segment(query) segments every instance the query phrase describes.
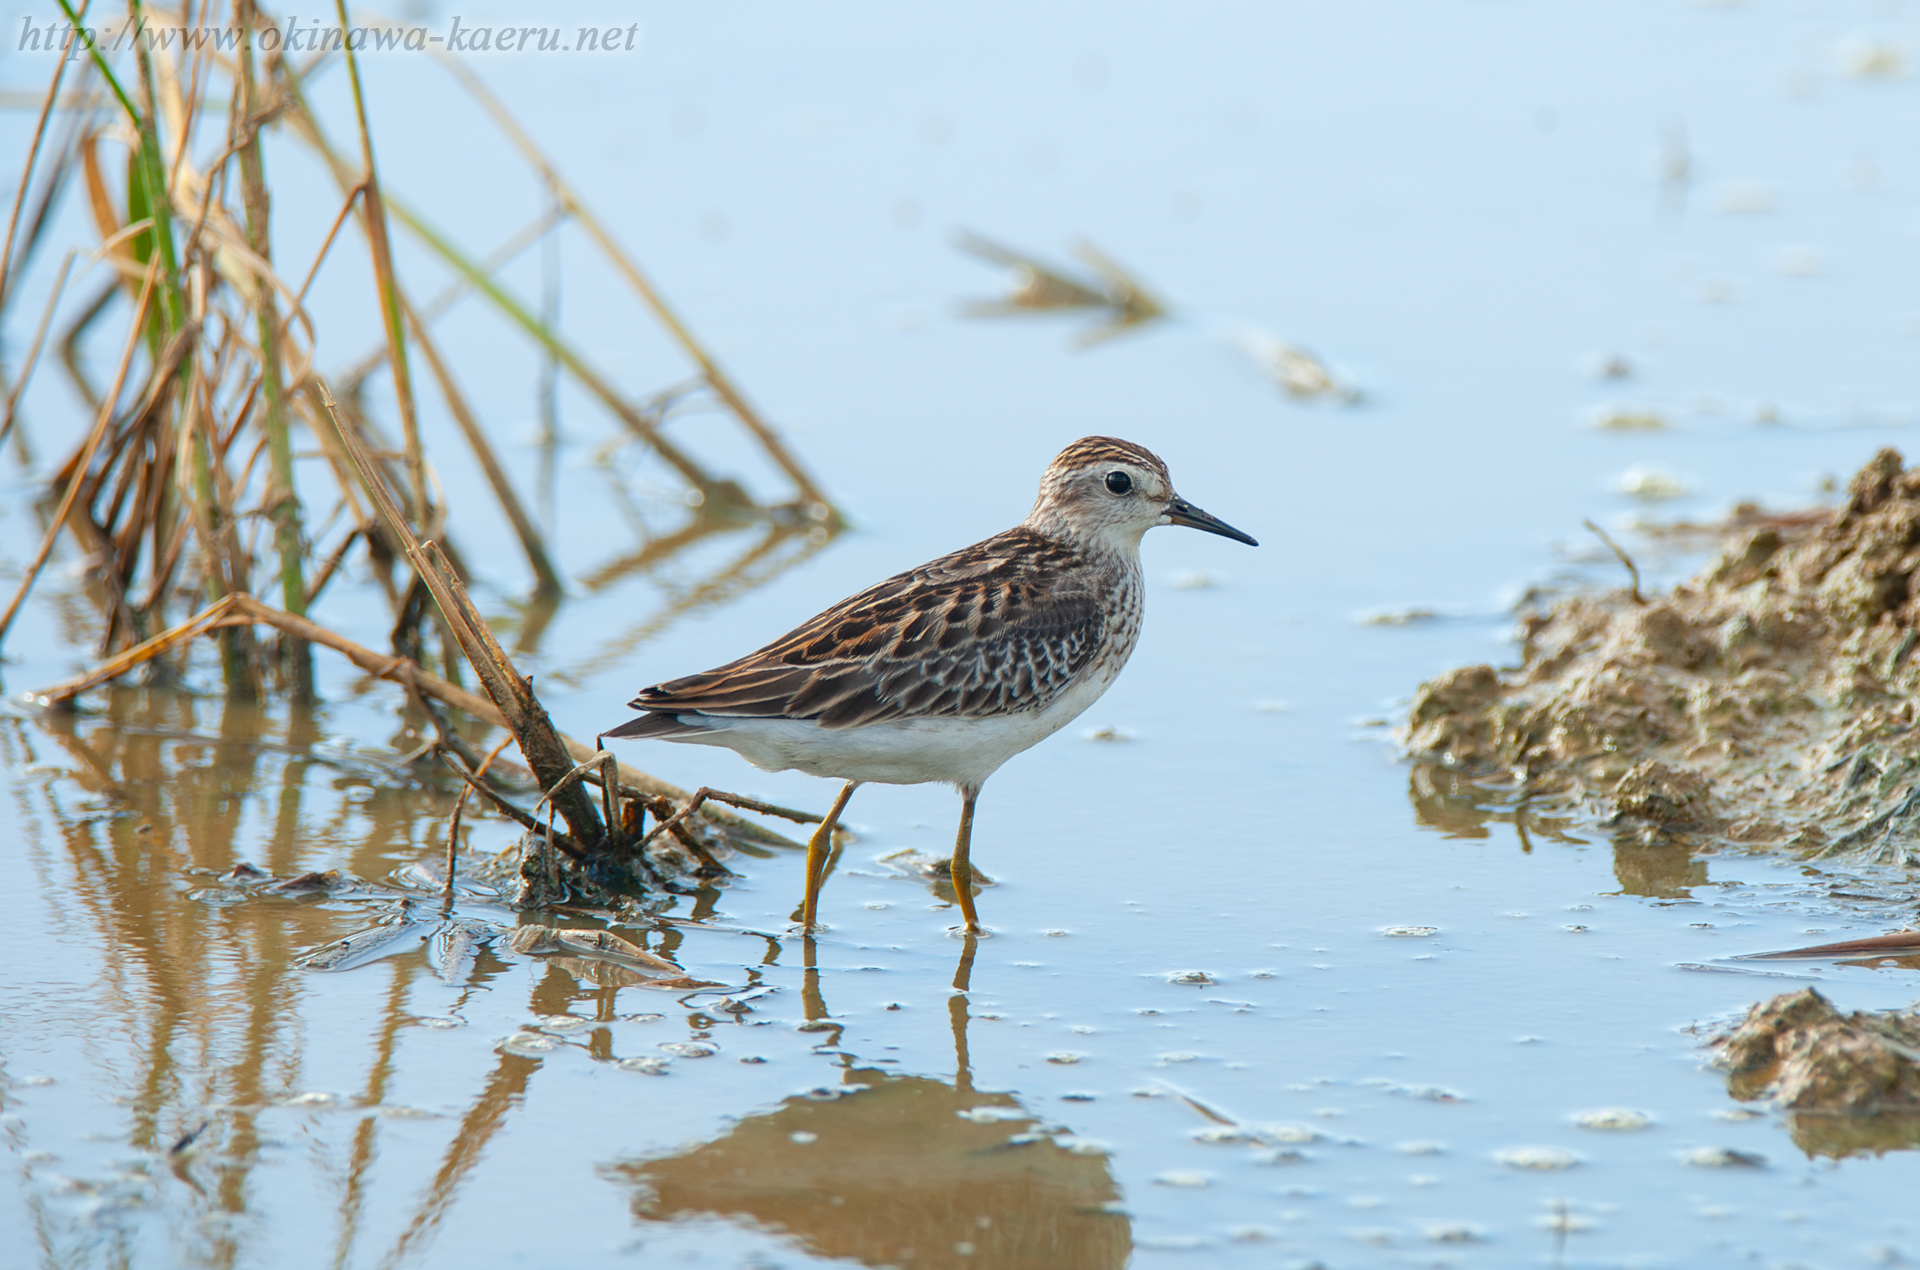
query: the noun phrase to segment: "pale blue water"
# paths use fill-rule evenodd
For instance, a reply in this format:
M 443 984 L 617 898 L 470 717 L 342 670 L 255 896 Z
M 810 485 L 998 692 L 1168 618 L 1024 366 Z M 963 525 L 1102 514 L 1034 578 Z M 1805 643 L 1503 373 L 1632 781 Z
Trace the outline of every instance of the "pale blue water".
M 1803 968 L 1784 978 L 1684 969 L 1732 954 L 1892 929 L 1909 913 L 1827 899 L 1831 879 L 1775 859 L 1717 858 L 1663 899 L 1623 893 L 1608 846 L 1422 828 L 1390 742 L 1369 727 L 1441 668 L 1508 656 L 1506 602 L 1592 554 L 1581 518 L 1708 517 L 1742 497 L 1800 506 L 1920 420 L 1920 209 L 1913 11 L 1908 6 L 1449 3 L 1417 5 L 977 6 L 943 15 L 877 6 L 639 6 L 640 47 L 616 58 L 488 55 L 475 63 L 845 506 L 857 529 L 794 570 L 597 663 L 606 647 L 739 545 L 727 539 L 647 580 L 574 595 L 529 662 L 561 727 L 585 736 L 620 719 L 632 689 L 742 653 L 863 584 L 1017 521 L 1049 456 L 1076 435 L 1110 431 L 1156 448 L 1188 498 L 1260 538 L 1259 550 L 1171 529 L 1148 538 L 1148 629 L 1127 674 L 1079 725 L 1005 768 L 982 798 L 974 858 L 996 880 L 963 1014 L 972 1082 L 1111 1154 L 1044 1156 L 1129 1213 L 1061 1221 L 1131 1223 L 1123 1240 L 1069 1234 L 1057 1265 L 1871 1265 L 1920 1258 L 1915 1155 L 1809 1161 L 1774 1116 L 1738 1121 L 1693 1032 L 1814 979 L 1845 1008 L 1890 1008 L 1920 995 L 1912 969 Z M 851 1169 L 876 1142 L 823 1102 L 817 1140 L 766 1153 L 766 1187 L 797 1168 L 803 1191 L 779 1221 L 736 1194 L 637 1219 L 631 1161 L 685 1156 L 766 1116 L 853 1065 L 954 1082 L 951 915 L 877 856 L 946 849 L 958 805 L 941 789 L 862 789 L 848 813 L 860 836 L 825 894 L 817 994 L 844 1032 L 806 1032 L 800 945 L 695 931 L 678 952 L 702 978 L 778 988 L 658 1079 L 611 1064 L 687 1038 L 687 1006 L 644 988 L 592 993 L 540 963 L 483 958 L 477 988 L 446 986 L 418 959 L 325 976 L 285 969 L 285 956 L 351 930 L 365 904 L 209 907 L 186 867 L 344 868 L 374 879 L 433 850 L 443 805 L 356 767 L 161 745 L 133 806 L 208 788 L 195 818 L 140 841 L 118 803 L 39 723 L 4 722 L 7 922 L 0 1265 L 954 1264 L 998 1256 L 966 1220 L 1041 1221 L 1041 1201 L 915 1219 L 913 1260 L 833 1242 L 955 1181 L 929 1163 L 882 1169 L 880 1210 L 805 1194 L 806 1150 Z M 435 66 L 397 56 L 369 62 L 369 92 L 390 187 L 482 252 L 539 212 L 541 195 Z M 1135 270 L 1176 309 L 1175 321 L 1078 353 L 1076 320 L 964 321 L 956 303 L 998 293 L 1000 276 L 950 245 L 962 227 L 1056 259 L 1082 234 Z M 439 324 L 478 409 L 532 489 L 537 360 L 471 299 Z M 684 373 L 617 281 L 563 239 L 563 325 L 636 394 Z M 613 425 L 567 386 L 555 540 L 576 579 L 636 546 L 590 459 Z M 434 402 L 430 443 L 487 604 L 505 613 L 526 578 Z M 85 665 L 66 573 L 45 586 L 0 667 L 12 696 Z M 1291 404 L 1231 342 L 1249 327 L 1307 346 L 1364 384 L 1362 407 Z M 661 776 L 818 808 L 831 787 L 704 750 L 651 745 L 629 756 Z M 375 340 L 368 281 L 353 255 L 315 291 L 324 367 L 354 362 Z M 303 262 L 339 204 L 286 144 L 270 155 L 284 253 Z M 779 933 L 799 893 L 798 858 L 748 861 L 717 907 L 732 925 Z M 395 736 L 397 700 L 322 659 L 329 704 L 315 731 L 373 747 Z M 1292 1163 L 1189 1135 L 1210 1125 L 1175 1090 L 1242 1120 L 1315 1132 Z M 174 1165 L 137 1148 L 256 1108 L 259 1136 Z M 77 425 L 73 396 L 45 369 L 27 399 L 42 470 Z M 521 1025 L 570 1010 L 605 1033 L 525 1060 L 496 1050 Z M 778 489 L 715 416 L 672 425 L 717 466 Z M 11 580 L 39 531 L 10 457 L 2 574 Z M 365 593 L 335 591 L 319 616 L 379 645 L 387 623 Z M 1669 470 L 1691 493 L 1650 509 L 1616 491 L 1630 466 Z M 1619 435 L 1585 426 L 1604 406 L 1658 408 L 1672 429 Z M 1862 40 L 1904 49 L 1910 73 L 1884 80 L 1845 73 Z M 46 252 L 7 333 L 14 366 L 57 255 Z M 1571 1117 L 1613 1105 L 1654 1115 L 1641 1133 L 1585 1131 Z M 1575 1168 L 1532 1173 L 1494 1157 L 1530 1145 L 1577 1152 Z M 1679 1157 L 1704 1146 L 1763 1154 L 1765 1168 L 1705 1169 Z M 1398 628 L 1359 624 L 1363 611 L 1421 605 L 1451 616 Z M 899 1133 L 937 1151 L 953 1107 L 942 1103 Z M 1691 179 L 1662 183 L 1662 147 L 1684 131 Z M 48 64 L 9 54 L 6 86 L 36 88 Z M 523 296 L 540 292 L 538 250 L 503 274 Z M 407 243 L 401 264 L 428 295 L 441 276 Z M 318 89 L 348 136 L 338 67 Z M 211 699 L 170 725 L 218 732 Z M 1603 382 L 1588 367 L 1617 354 L 1635 374 Z M 13 113 L 5 165 L 14 167 L 30 116 Z M 1693 567 L 1635 544 L 1662 578 Z M 57 241 L 87 234 L 70 194 Z M 303 1091 L 335 1094 L 333 1107 L 271 1102 Z

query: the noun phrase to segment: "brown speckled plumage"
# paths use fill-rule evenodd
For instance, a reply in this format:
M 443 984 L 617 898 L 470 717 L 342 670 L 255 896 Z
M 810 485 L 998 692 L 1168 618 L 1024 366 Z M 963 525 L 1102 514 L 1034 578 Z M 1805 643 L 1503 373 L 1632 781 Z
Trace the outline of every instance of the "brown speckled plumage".
M 980 718 L 1043 709 L 1103 653 L 1124 660 L 1138 635 L 1141 596 L 1137 566 L 1118 559 L 1094 559 L 1073 544 L 1045 536 L 1023 525 L 878 583 L 827 610 L 773 643 L 722 667 L 645 689 L 630 705 L 644 711 L 811 720 L 826 728 L 856 727 L 896 719 L 924 717 Z

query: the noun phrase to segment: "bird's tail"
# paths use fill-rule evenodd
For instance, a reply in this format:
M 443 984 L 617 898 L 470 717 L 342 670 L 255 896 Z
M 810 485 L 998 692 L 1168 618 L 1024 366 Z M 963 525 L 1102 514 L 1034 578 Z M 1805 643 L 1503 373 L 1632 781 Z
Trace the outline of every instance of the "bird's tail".
M 632 739 L 672 739 L 711 730 L 697 722 L 683 720 L 683 716 L 664 712 L 649 712 L 600 734 L 605 738 Z M 697 720 L 699 716 L 690 714 L 687 720 Z

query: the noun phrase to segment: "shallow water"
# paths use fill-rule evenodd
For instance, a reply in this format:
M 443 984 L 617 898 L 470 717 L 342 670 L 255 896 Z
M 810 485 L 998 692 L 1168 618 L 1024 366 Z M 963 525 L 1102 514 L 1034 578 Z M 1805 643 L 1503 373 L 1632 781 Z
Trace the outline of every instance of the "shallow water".
M 321 659 L 326 705 L 309 717 L 127 687 L 68 720 L 0 718 L 0 882 L 15 899 L 0 947 L 0 1129 L 13 1182 L 0 1190 L 0 1264 L 929 1266 L 1872 1265 L 1920 1258 L 1915 1150 L 1848 1156 L 1819 1129 L 1730 1101 L 1701 1041 L 1753 1002 L 1814 981 L 1844 1008 L 1887 1008 L 1920 997 L 1920 971 L 1898 966 L 1742 965 L 1729 956 L 1893 929 L 1911 884 L 1761 857 L 1685 858 L 1615 847 L 1590 826 L 1515 816 L 1398 757 L 1379 721 L 1440 668 L 1509 655 L 1507 605 L 1526 586 L 1617 581 L 1579 522 L 1712 515 L 1740 497 L 1799 506 L 1884 444 L 1911 445 L 1920 266 L 1913 79 L 1850 75 L 1861 48 L 1920 46 L 1911 9 L 1869 5 L 1446 5 L 970 8 L 963 23 L 876 8 L 647 7 L 645 44 L 630 62 L 490 57 L 480 67 L 784 428 L 857 529 L 709 605 L 700 588 L 753 540 L 728 534 L 657 567 L 599 580 L 638 548 L 591 457 L 609 426 L 570 393 L 553 507 L 575 595 L 541 631 L 515 601 L 526 579 L 449 439 L 435 439 L 460 541 L 562 728 L 584 736 L 621 719 L 631 689 L 741 653 L 859 586 L 1016 521 L 1048 456 L 1078 434 L 1111 431 L 1158 449 L 1187 497 L 1263 540 L 1258 550 L 1175 530 L 1148 537 L 1148 628 L 1126 675 L 1078 725 L 1008 766 L 986 789 L 974 838 L 988 938 L 969 949 L 943 900 L 890 854 L 947 848 L 958 802 L 942 789 L 862 789 L 814 946 L 787 936 L 801 862 L 780 852 L 674 910 L 713 924 L 621 931 L 720 986 L 702 993 L 610 985 L 485 941 L 433 940 L 448 796 L 394 766 L 410 744 L 398 696 Z M 538 193 L 459 163 L 490 144 L 424 64 L 393 58 L 369 69 L 388 180 L 472 243 L 495 243 L 539 208 Z M 1176 317 L 1082 352 L 1069 339 L 1098 318 L 964 320 L 955 302 L 997 294 L 1001 276 L 949 245 L 960 227 L 1057 259 L 1083 233 L 1148 281 Z M 564 322 L 632 387 L 679 373 L 635 312 L 570 240 L 562 249 Z M 490 428 L 517 441 L 535 420 L 535 361 L 469 301 L 442 324 Z M 6 649 L 10 699 L 87 664 L 90 613 L 70 573 L 52 578 Z M 648 745 L 627 757 L 667 779 L 819 808 L 832 788 L 701 749 Z M 1306 346 L 1363 385 L 1362 406 L 1290 403 L 1232 343 L 1250 328 Z M 272 156 L 285 238 L 322 233 L 336 204 L 292 154 Z M 337 868 L 368 883 L 347 893 L 245 894 L 217 879 L 243 861 L 280 876 Z M 400 924 L 391 955 L 328 973 L 295 959 L 377 920 Z M 9 465 L 0 576 L 14 577 L 38 529 L 25 506 L 36 482 Z M 48 373 L 28 398 L 43 466 L 72 425 L 71 395 Z M 320 329 L 374 332 L 359 279 L 323 279 Z M 318 616 L 375 646 L 387 625 L 367 591 L 334 591 Z M 1671 471 L 1690 493 L 1651 507 L 1616 491 L 1629 467 Z M 1615 434 L 1586 426 L 1604 408 L 1658 409 L 1668 431 Z M 1584 1129 L 1575 1117 L 1611 1107 L 1647 1113 L 1640 1130 Z M 518 918 L 469 888 L 454 916 L 510 926 Z M 1696 563 L 1627 538 L 1657 580 Z M 703 421 L 676 424 L 764 480 Z M 474 818 L 477 850 L 506 845 L 501 821 Z M 1419 607 L 1433 619 L 1368 625 L 1364 614 Z M 1683 134 L 1688 179 L 1662 180 Z M 506 276 L 537 294 L 535 257 Z

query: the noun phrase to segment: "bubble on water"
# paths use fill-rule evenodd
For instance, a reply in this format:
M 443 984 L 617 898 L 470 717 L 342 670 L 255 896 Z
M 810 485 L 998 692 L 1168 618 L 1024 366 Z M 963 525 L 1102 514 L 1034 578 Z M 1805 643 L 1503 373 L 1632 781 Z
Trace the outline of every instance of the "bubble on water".
M 1350 1197 L 1347 1202 L 1348 1207 L 1358 1210 L 1371 1210 L 1383 1207 L 1386 1202 L 1382 1197 L 1366 1195 Z
M 1265 1242 L 1277 1237 L 1279 1232 L 1271 1227 L 1254 1224 L 1244 1224 L 1231 1227 L 1228 1232 L 1229 1237 L 1237 1242 Z
M 1386 937 L 1395 938 L 1421 938 L 1430 937 L 1438 933 L 1438 928 L 1429 926 L 1407 925 L 1398 925 L 1382 928 L 1380 934 Z
M 1097 1096 L 1095 1093 L 1086 1091 L 1071 1091 L 1058 1095 L 1062 1101 L 1087 1102 L 1095 1100 Z
M 436 1016 L 423 1016 L 414 1018 L 412 1022 L 417 1026 L 434 1030 L 450 1030 L 465 1026 L 465 1020 L 456 1017 Z
M 1377 1246 L 1389 1246 L 1396 1242 L 1399 1232 L 1389 1227 L 1368 1227 L 1349 1230 L 1349 1236 L 1357 1242 Z
M 379 1108 L 377 1114 L 385 1118 L 396 1119 L 434 1119 L 441 1118 L 441 1113 L 423 1108 L 406 1105 L 387 1105 Z
M 1069 1137 L 1062 1139 L 1056 1139 L 1056 1145 L 1073 1155 L 1087 1157 L 1102 1157 L 1110 1155 L 1113 1150 L 1111 1144 L 1097 1139 L 1078 1137 Z
M 520 1032 L 503 1041 L 500 1048 L 510 1054 L 526 1057 L 534 1057 L 549 1053 L 558 1047 L 559 1043 L 555 1038 L 540 1033 L 530 1032 Z
M 1213 1175 L 1206 1170 L 1182 1169 L 1165 1171 L 1156 1175 L 1153 1179 L 1154 1184 L 1176 1188 L 1202 1188 L 1212 1185 Z
M 651 1075 L 663 1075 L 667 1073 L 672 1059 L 656 1056 L 642 1056 L 622 1059 L 615 1064 L 620 1070 Z
M 1284 1144 L 1305 1144 L 1317 1141 L 1322 1137 L 1319 1133 L 1307 1127 L 1287 1124 L 1262 1125 L 1258 1131 L 1260 1139 L 1269 1143 Z
M 1180 1051 L 1164 1053 L 1158 1056 L 1158 1061 L 1163 1064 L 1181 1064 L 1193 1062 L 1198 1060 L 1203 1056 L 1193 1052 Z
M 1055 938 L 1065 937 L 1069 934 L 1068 930 L 1056 928 L 1047 929 L 1042 932 L 1044 936 Z
M 1684 1163 L 1695 1167 L 1710 1168 L 1764 1168 L 1767 1162 L 1765 1155 L 1721 1147 L 1703 1147 L 1680 1152 L 1678 1158 Z
M 1212 974 L 1201 970 L 1188 970 L 1171 973 L 1167 978 L 1168 984 L 1208 986 L 1216 984 L 1216 979 Z
M 1634 1131 L 1649 1128 L 1653 1123 L 1653 1119 L 1648 1113 L 1628 1108 L 1603 1108 L 1580 1113 L 1573 1118 L 1576 1125 L 1587 1129 L 1605 1131 Z
M 1648 465 L 1637 465 L 1628 469 L 1619 479 L 1618 486 L 1621 493 L 1646 501 L 1660 501 L 1684 496 L 1688 492 L 1684 482 L 1676 475 L 1664 469 Z
M 1495 1153 L 1494 1158 L 1497 1163 L 1510 1168 L 1533 1171 L 1551 1171 L 1568 1169 L 1576 1166 L 1583 1161 L 1577 1153 L 1563 1148 L 1547 1146 L 1524 1146 L 1504 1149 Z
M 1245 1130 L 1233 1125 L 1212 1125 L 1193 1130 L 1189 1133 L 1189 1137 L 1197 1142 L 1210 1143 L 1234 1143 L 1246 1141 L 1249 1135 Z
M 801 1130 L 789 1134 L 789 1140 L 798 1145 L 808 1145 L 818 1141 L 818 1134 L 809 1131 Z
M 889 902 L 880 900 L 874 900 L 865 902 L 864 907 L 869 910 L 879 911 L 888 909 L 890 906 Z
M 284 1105 L 291 1107 L 310 1108 L 325 1108 L 337 1105 L 339 1101 L 338 1096 L 331 1093 L 318 1091 L 310 1091 L 290 1096 L 284 1100 Z
M 1588 418 L 1589 426 L 1600 430 L 1622 432 L 1641 432 L 1662 431 L 1671 426 L 1665 415 L 1658 409 L 1640 406 L 1602 406 L 1591 412 Z
M 1046 1061 L 1053 1064 L 1062 1065 L 1073 1065 L 1082 1062 L 1087 1056 L 1083 1053 L 1075 1051 L 1057 1051 L 1046 1056 Z
M 1908 72 L 1909 54 L 1907 47 L 1898 41 L 1856 34 L 1841 38 L 1833 45 L 1833 58 L 1842 73 L 1851 77 L 1866 79 L 1902 79 Z
M 1749 179 L 1725 182 L 1716 191 L 1714 200 L 1717 210 L 1729 214 L 1755 214 L 1773 210 L 1776 202 L 1775 188 L 1767 182 Z
M 674 1056 L 689 1059 L 706 1058 L 719 1052 L 719 1046 L 703 1042 L 662 1042 L 659 1048 Z
M 956 1117 L 975 1123 L 984 1124 L 1002 1121 L 1026 1121 L 1036 1118 L 1024 1109 L 1016 1106 L 985 1105 L 968 1109 L 956 1111 Z
M 1564 1201 L 1552 1201 L 1552 1211 L 1535 1219 L 1534 1223 L 1537 1227 L 1556 1234 L 1568 1234 L 1589 1231 L 1599 1224 L 1592 1219 L 1568 1211 Z
M 541 1016 L 536 1025 L 541 1031 L 565 1033 L 579 1030 L 592 1026 L 594 1021 L 571 1015 L 553 1015 L 551 1016 Z
M 1111 743 L 1124 742 L 1132 739 L 1132 733 L 1112 724 L 1083 731 L 1082 735 L 1084 739 L 1089 741 Z
M 1733 1122 L 1744 1122 L 1764 1117 L 1764 1112 L 1750 1108 L 1742 1107 L 1729 1107 L 1720 1109 L 1714 1113 L 1715 1117 L 1722 1120 Z
M 1175 572 L 1171 579 L 1172 585 L 1179 589 L 1203 589 L 1213 587 L 1216 583 L 1213 576 L 1201 569 L 1186 569 Z
M 1443 1221 L 1424 1224 L 1423 1235 L 1429 1242 L 1456 1244 L 1478 1242 L 1485 1238 L 1485 1228 L 1475 1223 L 1456 1221 Z

